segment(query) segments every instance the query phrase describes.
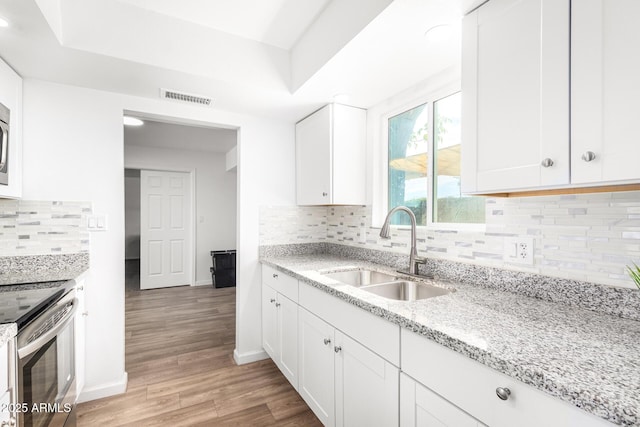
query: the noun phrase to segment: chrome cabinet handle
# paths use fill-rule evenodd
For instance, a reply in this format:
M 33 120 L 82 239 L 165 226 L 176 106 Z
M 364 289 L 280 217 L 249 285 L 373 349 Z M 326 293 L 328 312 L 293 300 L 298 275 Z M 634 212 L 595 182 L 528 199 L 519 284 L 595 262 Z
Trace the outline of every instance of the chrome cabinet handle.
M 82 316 L 88 316 L 89 315 L 88 311 L 84 311 L 83 313 L 82 311 Z
M 594 160 L 596 158 L 596 154 L 595 153 L 591 151 L 588 151 L 581 155 L 582 160 L 586 162 L 590 162 Z
M 276 303 L 275 305 L 276 307 L 280 307 L 282 305 L 280 303 Z
M 341 346 L 336 346 L 335 348 L 334 346 L 334 351 L 335 353 L 339 353 L 342 349 Z
M 76 289 L 79 291 L 82 291 L 84 288 L 84 286 L 80 286 Z
M 504 401 L 508 400 L 510 396 L 511 392 L 509 388 L 504 387 L 500 387 L 496 388 L 496 394 L 498 398 Z
M 270 303 L 274 303 L 276 300 L 272 298 L 270 299 Z
M 550 158 L 544 158 L 546 159 L 542 160 L 541 165 L 546 168 L 553 166 L 554 163 L 552 159 Z
M 273 278 L 277 279 L 278 278 L 278 274 L 273 273 L 275 274 L 271 275 L 273 276 Z
M 322 193 L 323 197 L 325 197 L 329 194 L 326 192 L 324 192 Z
M 324 344 L 326 345 L 330 345 L 331 343 L 331 339 L 325 338 L 324 340 Z

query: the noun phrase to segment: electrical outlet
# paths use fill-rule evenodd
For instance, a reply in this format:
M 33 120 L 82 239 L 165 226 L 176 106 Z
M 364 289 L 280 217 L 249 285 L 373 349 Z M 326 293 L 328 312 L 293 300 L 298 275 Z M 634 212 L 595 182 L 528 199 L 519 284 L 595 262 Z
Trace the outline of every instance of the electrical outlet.
M 534 253 L 534 242 L 533 238 L 526 238 L 520 237 L 518 238 L 511 238 L 505 239 L 503 259 L 507 261 L 520 264 L 533 265 L 534 261 L 533 255 Z

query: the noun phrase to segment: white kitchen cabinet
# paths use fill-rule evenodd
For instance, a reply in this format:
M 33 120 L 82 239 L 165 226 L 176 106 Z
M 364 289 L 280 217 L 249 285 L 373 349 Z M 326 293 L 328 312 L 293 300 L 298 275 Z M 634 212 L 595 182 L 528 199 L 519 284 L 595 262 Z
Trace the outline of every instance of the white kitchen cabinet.
M 569 184 L 569 0 L 492 0 L 464 18 L 463 24 L 462 83 L 463 102 L 462 119 L 462 179 L 463 193 L 482 193 Z
M 0 424 L 5 425 L 14 425 L 17 417 L 15 412 L 8 411 L 12 404 L 17 404 L 17 394 L 15 386 L 16 381 L 17 369 L 15 354 L 15 338 L 0 346 L 0 409 Z
M 402 371 L 442 398 L 479 421 L 492 427 L 509 427 L 513 426 L 526 427 L 548 426 L 581 427 L 612 426 L 608 422 L 513 378 L 503 374 L 410 331 L 402 330 Z M 504 395 L 507 388 L 509 392 L 504 401 L 498 397 L 498 391 Z
M 362 205 L 366 203 L 366 110 L 338 104 L 329 104 L 296 124 L 296 192 L 298 205 Z
M 623 181 L 639 182 L 640 172 L 637 160 L 640 156 L 640 144 L 637 139 L 635 126 L 640 115 L 640 105 L 637 100 L 640 96 L 640 57 L 637 53 L 640 48 L 640 3 L 636 0 L 581 0 L 572 2 L 571 43 L 571 173 L 572 183 L 580 184 L 607 183 Z
M 297 280 L 283 274 L 267 266 L 263 266 L 262 303 L 262 337 L 263 347 L 284 375 L 297 391 L 298 388 L 298 315 L 297 292 Z
M 334 372 L 335 368 L 334 351 L 334 328 L 316 316 L 299 307 L 299 392 L 301 396 L 323 424 L 329 426 L 335 426 L 335 383 Z
M 289 299 L 268 286 L 263 284 L 262 322 L 263 326 L 263 347 L 285 376 L 294 387 L 298 390 L 298 346 L 297 342 L 298 336 L 297 324 L 298 305 Z
M 482 427 L 484 425 L 454 405 L 405 374 L 403 372 L 400 377 L 400 427 Z
M 86 309 L 86 286 L 87 280 L 83 277 L 76 279 L 76 297 L 78 301 L 78 307 L 76 312 L 74 321 L 75 347 L 75 366 L 76 384 L 77 396 L 79 397 L 84 388 L 85 380 L 85 364 L 86 359 L 85 355 L 86 331 L 86 319 L 88 312 Z
M 361 344 L 300 306 L 299 310 L 300 382 L 299 393 L 325 426 L 389 426 L 398 425 L 398 397 L 399 369 Z
M 463 108 L 462 189 L 465 193 L 480 194 L 563 188 L 623 185 L 640 183 L 640 172 L 634 160 L 640 156 L 640 145 L 635 140 L 635 120 L 640 114 L 640 105 L 634 100 L 640 96 L 640 58 L 633 54 L 640 46 L 640 3 L 633 0 L 492 0 L 464 18 L 463 24 L 462 67 Z
M 23 85 L 22 78 L 0 58 L 0 102 L 10 110 L 10 123 L 8 153 L 8 185 L 0 184 L 0 198 L 20 198 L 22 195 L 22 172 L 23 152 L 22 148 L 23 130 Z

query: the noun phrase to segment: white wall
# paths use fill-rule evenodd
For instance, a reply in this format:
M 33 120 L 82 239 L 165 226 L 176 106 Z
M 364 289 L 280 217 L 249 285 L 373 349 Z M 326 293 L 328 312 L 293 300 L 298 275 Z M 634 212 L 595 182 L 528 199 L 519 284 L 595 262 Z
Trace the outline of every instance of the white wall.
M 239 131 L 238 160 L 238 217 L 237 230 L 238 254 L 236 347 L 234 356 L 243 362 L 266 357 L 261 347 L 260 294 L 260 268 L 258 260 L 259 230 L 259 205 L 291 205 L 295 204 L 294 163 L 294 128 L 292 124 L 200 107 L 193 107 L 165 101 L 123 95 L 27 79 L 24 86 L 24 198 L 29 199 L 54 200 L 87 200 L 93 203 L 94 212 L 108 214 L 109 231 L 91 234 L 91 265 L 87 293 L 87 345 L 86 387 L 80 399 L 87 400 L 124 391 L 126 384 L 124 357 L 124 176 L 123 130 L 122 115 L 125 110 L 178 119 L 182 121 L 233 128 Z
M 126 141 L 125 150 L 125 167 L 132 167 L 149 169 L 195 171 L 195 190 L 196 210 L 194 223 L 196 231 L 196 284 L 212 284 L 210 271 L 211 263 L 210 250 L 217 250 L 236 249 L 236 209 L 237 201 L 236 194 L 237 188 L 236 171 L 226 172 L 226 154 L 200 151 L 176 150 L 129 145 Z
M 139 170 L 131 169 L 127 169 L 125 173 L 125 259 L 140 259 L 140 254 L 140 174 Z

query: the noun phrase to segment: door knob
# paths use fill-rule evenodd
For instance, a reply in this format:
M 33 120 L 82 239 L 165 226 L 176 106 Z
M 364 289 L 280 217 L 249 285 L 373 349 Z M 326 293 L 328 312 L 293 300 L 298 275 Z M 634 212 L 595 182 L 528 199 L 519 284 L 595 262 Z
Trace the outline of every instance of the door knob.
M 552 159 L 550 158 L 545 158 L 541 163 L 542 166 L 546 168 L 553 166 L 554 163 Z
M 504 401 L 508 400 L 510 396 L 511 393 L 509 388 L 504 387 L 500 387 L 496 388 L 496 393 L 497 397 Z
M 590 162 L 594 160 L 596 158 L 596 154 L 595 153 L 591 151 L 588 151 L 581 155 L 582 160 L 586 162 Z

